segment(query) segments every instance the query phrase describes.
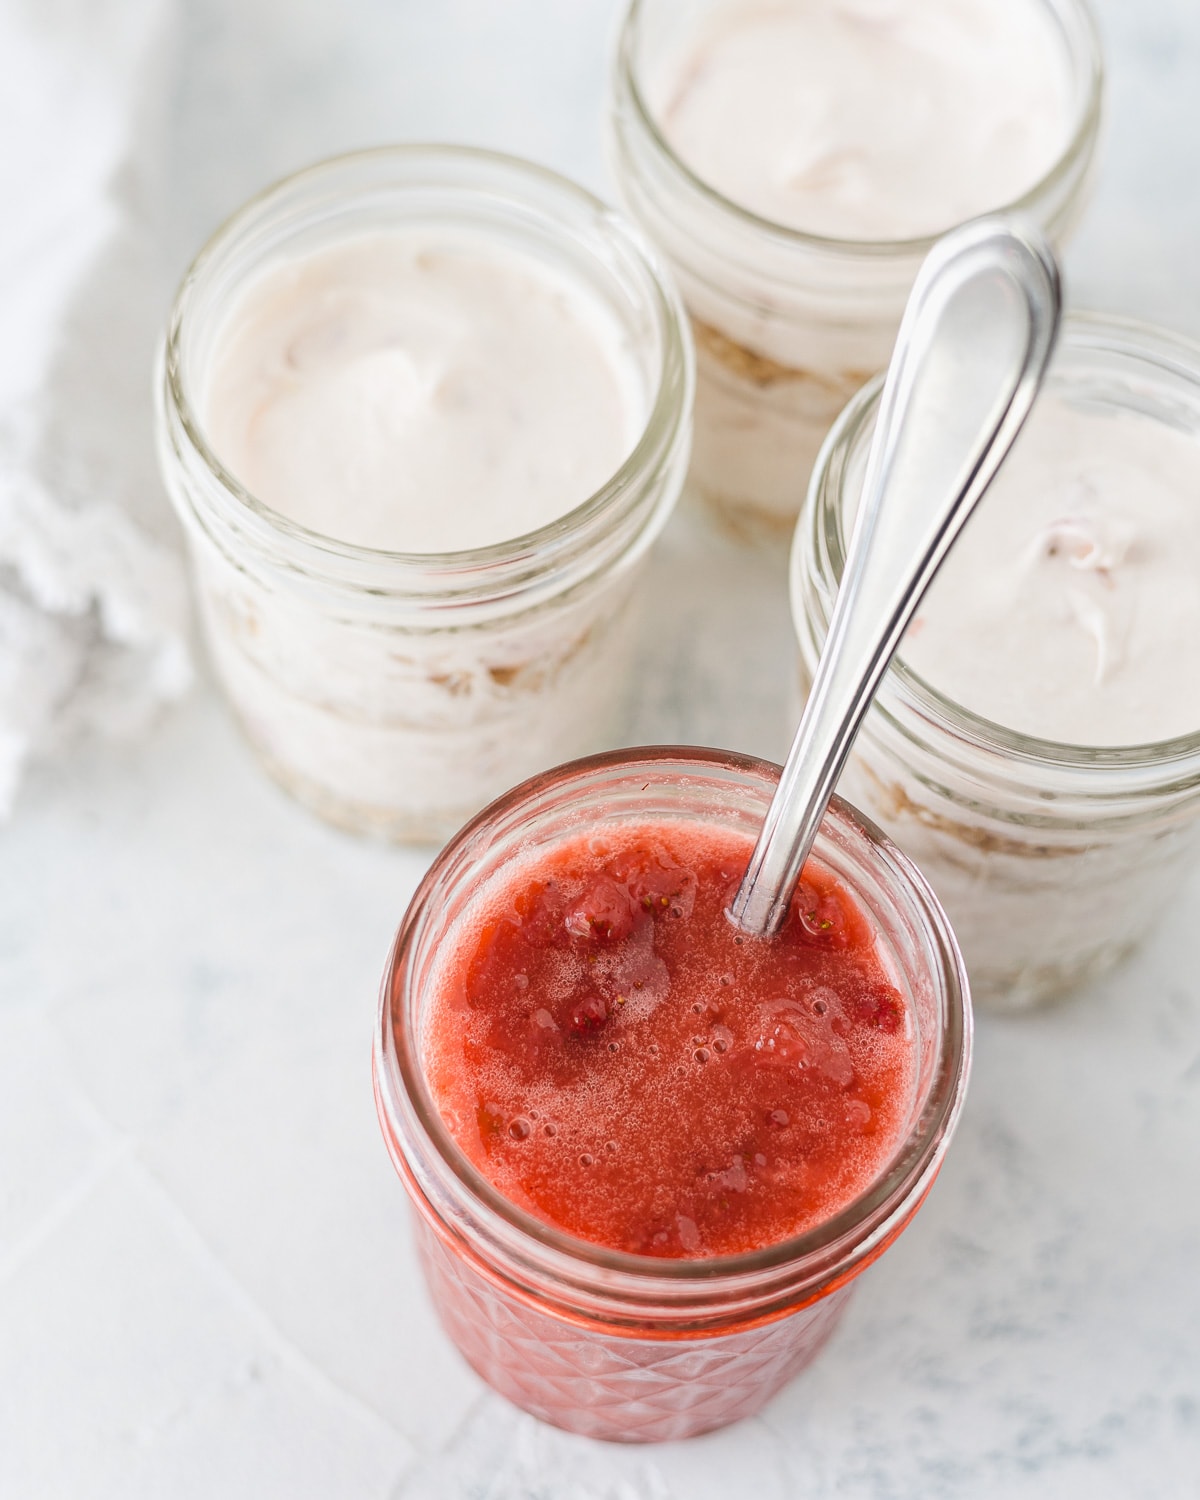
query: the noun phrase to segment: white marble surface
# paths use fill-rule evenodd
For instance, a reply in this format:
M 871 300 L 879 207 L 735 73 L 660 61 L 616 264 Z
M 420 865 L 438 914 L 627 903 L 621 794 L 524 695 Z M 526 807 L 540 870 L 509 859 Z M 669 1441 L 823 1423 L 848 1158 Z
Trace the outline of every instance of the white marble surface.
M 0 1496 L 12 1500 L 349 1496 L 371 1500 L 673 1500 L 733 1496 L 937 1500 L 941 1497 L 1194 1497 L 1200 1494 L 1200 987 L 1193 955 L 1200 880 L 1193 881 L 1143 953 L 1105 983 L 1043 1017 L 980 1024 L 972 1097 L 947 1167 L 916 1224 L 870 1276 L 823 1360 L 752 1421 L 703 1440 L 651 1450 L 608 1449 L 545 1430 L 485 1392 L 436 1330 L 412 1260 L 404 1204 L 374 1124 L 367 1063 L 379 970 L 423 857 L 354 842 L 316 824 L 266 782 L 206 686 L 137 748 L 85 748 L 33 776 L 0 843 Z M 192 0 L 183 15 L 163 173 L 162 261 L 169 281 L 216 219 L 264 181 L 319 154 L 389 138 L 456 138 L 521 151 L 604 187 L 598 129 L 612 0 L 408 0 Z M 1193 0 L 1103 0 L 1112 100 L 1102 179 L 1067 268 L 1074 302 L 1149 315 L 1199 335 L 1200 13 Z M 778 754 L 785 743 L 792 660 L 779 565 L 722 550 L 706 535 L 677 524 L 657 561 L 646 657 L 630 691 L 628 740 L 698 740 Z

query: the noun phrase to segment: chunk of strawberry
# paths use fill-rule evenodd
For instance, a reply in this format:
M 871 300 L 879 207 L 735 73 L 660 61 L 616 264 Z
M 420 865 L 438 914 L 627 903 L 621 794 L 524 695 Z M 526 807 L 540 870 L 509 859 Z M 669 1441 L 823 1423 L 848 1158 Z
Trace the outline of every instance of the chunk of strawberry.
M 664 855 L 649 849 L 637 849 L 628 853 L 614 868 L 617 878 L 623 882 L 636 906 L 643 911 L 680 918 L 689 918 L 694 908 L 698 882 L 695 872 L 677 864 Z
M 793 914 L 804 937 L 825 947 L 841 949 L 848 945 L 850 938 L 842 905 L 834 895 L 821 892 L 801 880 L 793 900 Z
M 566 929 L 573 939 L 589 942 L 617 942 L 628 936 L 633 929 L 636 911 L 628 892 L 614 880 L 606 876 L 598 876 L 589 885 L 582 895 L 567 908 L 564 919 Z
M 564 947 L 568 937 L 564 931 L 566 903 L 561 887 L 556 881 L 532 882 L 527 890 L 520 892 L 508 922 L 520 930 L 522 941 L 536 948 Z
M 904 1022 L 905 1010 L 901 997 L 895 989 L 879 987 L 866 990 L 857 995 L 847 1003 L 846 1008 L 853 1019 L 874 1029 L 889 1034 L 897 1034 Z
M 569 1036 L 577 1038 L 587 1038 L 600 1032 L 608 1021 L 610 1014 L 610 1008 L 602 997 L 594 993 L 590 993 L 571 1006 L 566 1029 Z

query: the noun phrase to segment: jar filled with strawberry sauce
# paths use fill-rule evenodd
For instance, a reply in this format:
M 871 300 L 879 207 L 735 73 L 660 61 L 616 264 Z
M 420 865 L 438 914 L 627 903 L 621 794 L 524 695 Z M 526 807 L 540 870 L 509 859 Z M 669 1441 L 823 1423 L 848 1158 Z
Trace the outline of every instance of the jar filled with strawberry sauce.
M 930 889 L 910 861 L 844 802 L 832 804 L 780 934 L 764 943 L 742 936 L 724 916 L 779 776 L 778 767 L 729 752 L 676 748 L 615 752 L 547 771 L 490 805 L 439 854 L 403 919 L 384 977 L 374 1059 L 375 1094 L 386 1144 L 412 1202 L 421 1257 L 433 1302 L 450 1337 L 488 1384 L 537 1417 L 591 1437 L 635 1441 L 678 1439 L 748 1416 L 816 1355 L 836 1325 L 858 1278 L 909 1224 L 938 1171 L 960 1113 L 969 1067 L 971 1021 L 965 973 L 951 931 Z

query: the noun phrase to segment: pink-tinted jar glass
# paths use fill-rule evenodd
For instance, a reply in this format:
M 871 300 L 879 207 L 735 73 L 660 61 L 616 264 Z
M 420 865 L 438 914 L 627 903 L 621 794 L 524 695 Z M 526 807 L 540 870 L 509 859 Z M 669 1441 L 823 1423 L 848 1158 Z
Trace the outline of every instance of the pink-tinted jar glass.
M 936 1175 L 961 1110 L 969 1066 L 971 1023 L 966 977 L 953 935 L 929 887 L 911 862 L 847 804 L 835 801 L 821 829 L 814 856 L 852 895 L 875 924 L 880 951 L 913 1016 L 916 1080 L 902 1140 L 884 1171 L 861 1196 L 830 1221 L 796 1238 L 741 1255 L 669 1261 L 614 1251 L 562 1234 L 503 1198 L 458 1149 L 438 1113 L 422 1069 L 422 1031 L 433 963 L 475 895 L 515 854 L 555 843 L 599 823 L 683 820 L 756 833 L 780 773 L 773 764 L 719 751 L 667 748 L 616 752 L 568 764 L 525 783 L 487 808 L 444 848 L 419 888 L 399 929 L 383 982 L 374 1060 L 376 1100 L 386 1143 L 416 1210 L 418 1243 L 431 1295 L 446 1330 L 479 1375 L 511 1401 L 546 1421 L 597 1438 L 648 1442 L 685 1437 L 750 1415 L 816 1354 L 841 1316 L 855 1279 L 908 1224 Z

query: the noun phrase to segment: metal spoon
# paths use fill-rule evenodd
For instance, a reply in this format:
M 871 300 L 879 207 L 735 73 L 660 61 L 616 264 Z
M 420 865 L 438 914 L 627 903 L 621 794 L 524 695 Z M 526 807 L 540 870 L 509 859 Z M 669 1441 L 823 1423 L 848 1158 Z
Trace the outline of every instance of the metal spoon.
M 1032 407 L 1055 342 L 1061 309 L 1060 273 L 1049 246 L 1037 231 L 1014 220 L 994 216 L 967 224 L 938 240 L 920 269 L 907 305 L 883 389 L 865 470 L 862 494 L 832 619 L 805 711 L 745 875 L 729 910 L 731 921 L 749 935 L 766 937 L 778 930 L 861 721 L 914 612 L 956 537 L 1004 459 Z

